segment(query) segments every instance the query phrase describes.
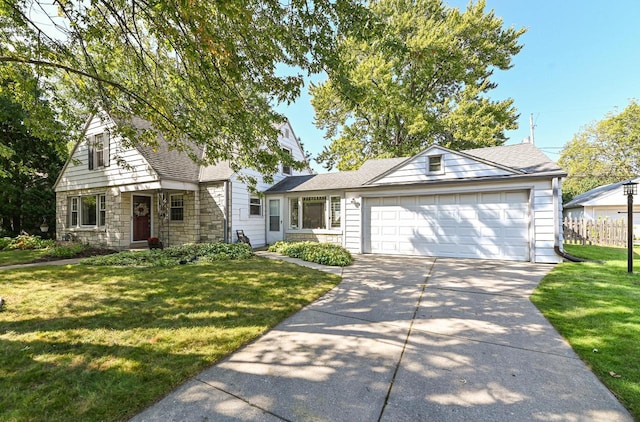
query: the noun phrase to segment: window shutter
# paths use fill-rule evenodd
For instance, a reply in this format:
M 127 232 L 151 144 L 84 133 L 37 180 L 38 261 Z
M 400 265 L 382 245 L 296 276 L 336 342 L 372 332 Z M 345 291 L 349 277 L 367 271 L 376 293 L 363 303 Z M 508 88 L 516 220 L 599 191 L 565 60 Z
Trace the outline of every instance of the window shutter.
M 93 136 L 90 141 L 87 141 L 88 159 L 88 169 L 93 171 L 94 167 L 94 147 L 92 144 Z
M 108 167 L 110 164 L 110 132 L 106 129 L 103 135 L 103 153 L 104 167 Z

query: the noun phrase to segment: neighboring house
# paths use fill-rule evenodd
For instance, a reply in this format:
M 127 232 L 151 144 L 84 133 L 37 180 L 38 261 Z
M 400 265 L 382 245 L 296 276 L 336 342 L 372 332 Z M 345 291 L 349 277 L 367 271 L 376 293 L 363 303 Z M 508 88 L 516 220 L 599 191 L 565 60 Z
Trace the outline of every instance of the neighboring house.
M 212 166 L 200 166 L 185 154 L 168 148 L 166 143 L 160 138 L 156 149 L 146 146 L 126 147 L 114 131 L 115 123 L 103 112 L 89 119 L 85 128 L 85 139 L 75 146 L 54 187 L 56 194 L 56 223 L 58 239 L 74 238 L 86 242 L 121 249 L 144 247 L 149 237 L 159 237 L 167 246 L 192 242 L 237 242 L 236 230 L 243 230 L 254 246 L 265 246 L 265 205 L 263 196 L 251 192 L 238 174 L 232 170 L 228 162 L 222 162 Z M 282 148 L 288 151 L 299 161 L 305 161 L 304 153 L 289 123 L 283 123 L 280 128 L 279 142 Z M 274 178 L 276 182 L 289 175 L 310 174 L 310 170 L 299 172 L 287 166 L 282 166 Z M 241 174 L 255 177 L 258 182 L 256 188 L 261 192 L 269 187 L 255 171 L 245 170 Z M 134 126 L 148 129 L 149 124 L 139 119 L 133 119 Z M 194 146 L 191 152 L 198 158 L 202 158 L 203 150 Z
M 621 186 L 629 180 L 598 187 L 577 196 L 563 206 L 563 213 L 564 217 L 593 220 L 603 219 L 616 220 L 622 218 L 626 219 L 627 213 L 627 196 L 623 194 L 623 186 Z M 636 196 L 634 207 L 634 214 L 640 213 L 640 206 L 638 198 Z M 640 184 L 640 177 L 631 180 Z
M 562 260 L 554 251 L 554 246 L 561 245 L 561 178 L 567 174 L 532 144 L 521 144 L 456 152 L 439 146 L 433 146 L 410 158 L 368 160 L 358 171 L 288 177 L 266 191 L 267 209 L 267 243 L 282 240 L 314 240 L 341 244 L 353 253 L 398 254 L 467 258 L 483 258 L 555 263 Z

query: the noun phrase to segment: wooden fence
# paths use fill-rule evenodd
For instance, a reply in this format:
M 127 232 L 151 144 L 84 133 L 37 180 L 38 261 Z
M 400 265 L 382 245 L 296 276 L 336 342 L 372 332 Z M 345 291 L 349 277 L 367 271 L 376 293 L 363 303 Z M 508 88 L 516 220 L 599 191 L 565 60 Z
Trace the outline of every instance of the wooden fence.
M 575 219 L 565 218 L 563 221 L 563 235 L 565 243 L 586 245 L 585 244 L 616 246 L 627 247 L 627 223 L 626 219 L 609 220 L 597 220 Z

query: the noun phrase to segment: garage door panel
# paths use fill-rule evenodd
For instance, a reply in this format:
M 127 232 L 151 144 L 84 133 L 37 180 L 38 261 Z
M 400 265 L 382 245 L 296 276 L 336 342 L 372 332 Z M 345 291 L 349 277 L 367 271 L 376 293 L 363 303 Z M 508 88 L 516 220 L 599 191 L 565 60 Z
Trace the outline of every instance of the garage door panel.
M 370 241 L 364 243 L 371 246 L 367 252 L 378 253 L 477 258 L 528 260 L 529 248 L 529 220 L 528 191 L 520 192 L 500 192 L 411 196 L 407 197 L 367 198 L 365 203 L 368 225 L 365 229 Z

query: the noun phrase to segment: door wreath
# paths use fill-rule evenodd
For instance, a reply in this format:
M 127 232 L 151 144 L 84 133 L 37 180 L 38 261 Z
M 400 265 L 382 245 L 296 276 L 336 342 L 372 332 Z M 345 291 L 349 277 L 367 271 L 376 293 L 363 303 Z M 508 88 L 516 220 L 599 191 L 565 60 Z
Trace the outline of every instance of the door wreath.
M 134 210 L 134 215 L 138 217 L 143 217 L 148 215 L 149 213 L 149 208 L 147 204 L 143 202 L 135 205 Z

